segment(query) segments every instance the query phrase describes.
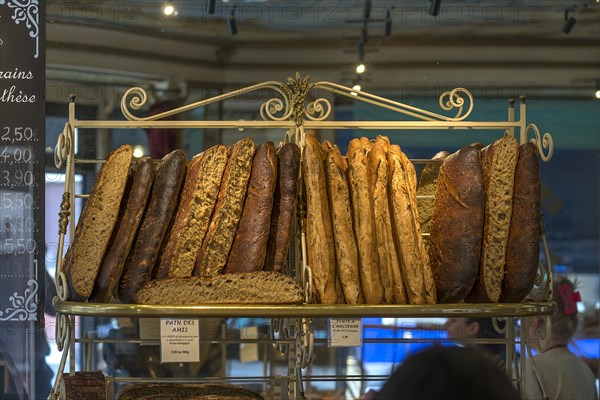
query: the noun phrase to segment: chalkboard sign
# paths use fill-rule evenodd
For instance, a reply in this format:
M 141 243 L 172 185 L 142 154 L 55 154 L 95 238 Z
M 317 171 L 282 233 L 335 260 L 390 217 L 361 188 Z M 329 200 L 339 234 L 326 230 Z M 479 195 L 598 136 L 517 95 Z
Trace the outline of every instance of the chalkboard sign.
M 45 56 L 44 7 L 35 0 L 0 0 L 0 322 L 17 321 L 39 321 L 44 291 L 44 162 L 45 91 Z

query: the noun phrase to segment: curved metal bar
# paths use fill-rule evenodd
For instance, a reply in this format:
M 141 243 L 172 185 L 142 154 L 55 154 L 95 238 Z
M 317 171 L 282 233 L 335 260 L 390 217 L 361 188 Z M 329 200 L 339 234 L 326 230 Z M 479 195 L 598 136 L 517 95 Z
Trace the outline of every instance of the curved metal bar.
M 332 109 L 331 103 L 327 99 L 323 98 L 318 98 L 312 102 L 307 105 L 305 109 L 305 116 L 308 120 L 315 121 L 322 121 L 327 119 L 331 113 Z
M 426 121 L 442 121 L 455 122 L 465 120 L 470 114 L 474 105 L 472 94 L 466 89 L 462 88 L 457 88 L 442 94 L 439 100 L 440 105 L 446 112 L 458 107 L 458 113 L 453 117 L 449 117 L 411 106 L 362 91 L 352 89 L 345 86 L 325 81 L 315 83 L 312 89 L 321 89 L 350 98 L 371 104 Z M 463 109 L 465 105 L 465 100 L 460 94 L 466 95 L 469 100 L 469 107 L 463 115 Z
M 261 117 L 266 120 L 283 121 L 291 118 L 293 110 L 288 95 L 284 92 L 282 83 L 275 81 L 266 81 L 261 83 L 203 100 L 154 115 L 145 117 L 138 117 L 132 114 L 129 108 L 135 110 L 139 110 L 146 104 L 148 97 L 146 90 L 140 87 L 133 87 L 126 91 L 121 100 L 121 111 L 126 118 L 131 121 L 156 121 L 194 109 L 198 108 L 244 94 L 263 89 L 271 89 L 276 91 L 283 99 L 274 98 L 267 100 L 261 107 Z M 274 114 L 284 111 L 282 116 L 278 117 Z
M 536 137 L 529 140 L 536 145 L 539 154 L 541 158 L 544 162 L 548 162 L 552 159 L 554 148 L 552 135 L 549 133 L 545 133 L 542 137 L 539 129 L 536 124 L 530 122 L 526 129 L 526 136 L 528 136 L 532 131 Z
M 55 147 L 54 155 L 54 159 L 55 165 L 57 169 L 61 169 L 64 165 L 67 160 L 70 153 L 72 141 L 74 137 L 72 127 L 68 121 L 64 127 L 63 132 L 59 135 L 57 143 Z

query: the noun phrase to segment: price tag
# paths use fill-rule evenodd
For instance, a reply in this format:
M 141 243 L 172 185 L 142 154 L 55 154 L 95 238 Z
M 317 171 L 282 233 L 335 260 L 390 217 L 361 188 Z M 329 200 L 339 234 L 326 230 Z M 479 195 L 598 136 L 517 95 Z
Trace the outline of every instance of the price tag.
M 160 319 L 160 326 L 161 352 L 161 363 L 176 362 L 199 362 L 200 358 L 199 327 L 199 321 L 195 319 Z
M 328 347 L 353 347 L 362 345 L 362 319 L 353 319 L 329 318 L 328 341 Z
M 240 363 L 247 363 L 254 362 L 259 360 L 258 343 L 240 343 Z M 241 334 L 241 339 L 258 339 L 258 326 L 251 326 L 242 329 Z
M 144 341 L 149 340 L 149 341 L 160 340 L 161 336 L 160 319 L 156 318 L 139 318 L 139 335 L 140 339 Z M 142 342 L 141 345 L 149 345 L 153 343 L 146 343 Z

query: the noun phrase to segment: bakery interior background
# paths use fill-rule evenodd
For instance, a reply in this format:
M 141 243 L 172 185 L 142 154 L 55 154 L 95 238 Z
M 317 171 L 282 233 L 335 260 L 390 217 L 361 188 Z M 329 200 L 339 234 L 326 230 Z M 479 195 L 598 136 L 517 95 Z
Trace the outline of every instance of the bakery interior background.
M 470 120 L 505 120 L 508 99 L 527 95 L 528 119 L 554 136 L 555 150 L 553 161 L 542 165 L 542 202 L 545 226 L 556 272 L 574 274 L 581 286 L 586 316 L 590 317 L 590 335 L 598 335 L 599 284 L 600 106 L 600 6 L 598 1 L 388 1 L 384 0 L 316 1 L 198 1 L 194 0 L 96 1 L 46 1 L 46 125 L 47 167 L 46 266 L 52 275 L 56 253 L 57 212 L 63 188 L 52 161 L 52 150 L 67 118 L 68 94 L 76 94 L 80 119 L 120 119 L 120 98 L 126 89 L 140 85 L 151 91 L 152 105 L 141 112 L 151 112 L 191 102 L 267 80 L 283 81 L 297 71 L 315 81 L 331 81 L 350 86 L 359 85 L 363 90 L 437 112 L 437 98 L 444 90 L 462 86 L 473 92 L 476 105 Z M 451 151 L 474 141 L 489 143 L 498 133 L 460 133 L 418 131 L 389 134 L 392 141 L 400 144 L 411 157 L 429 157 L 441 150 Z M 78 130 L 78 157 L 101 158 L 122 143 L 137 143 L 137 155 L 147 155 L 158 146 L 146 131 L 111 131 Z M 254 94 L 186 113 L 184 119 L 258 119 L 260 95 Z M 234 130 L 181 130 L 172 139 L 186 150 L 188 157 L 216 143 L 231 143 L 242 135 Z M 399 117 L 361 103 L 334 97 L 335 119 L 387 120 Z M 321 132 L 322 137 L 337 141 L 343 152 L 350 138 L 361 134 L 351 131 Z M 281 140 L 282 131 L 259 130 L 242 132 L 258 140 Z M 89 190 L 94 175 L 91 169 L 77 177 L 82 192 Z

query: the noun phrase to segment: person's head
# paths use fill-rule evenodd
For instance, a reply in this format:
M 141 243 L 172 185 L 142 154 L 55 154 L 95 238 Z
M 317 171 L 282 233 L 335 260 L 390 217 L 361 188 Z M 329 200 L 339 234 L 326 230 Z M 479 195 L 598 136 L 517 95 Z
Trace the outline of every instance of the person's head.
M 556 304 L 557 308 L 555 313 L 551 317 L 549 335 L 540 341 L 541 350 L 544 350 L 545 345 L 550 345 L 558 343 L 566 344 L 575 333 L 578 325 L 577 302 L 581 300 L 579 293 L 575 291 L 575 284 L 565 277 L 560 276 L 555 278 L 553 285 L 553 300 Z M 531 317 L 528 320 L 530 326 L 529 333 L 530 338 L 535 338 L 538 334 L 546 329 L 545 317 Z
M 475 338 L 502 338 L 503 334 L 495 329 L 493 322 L 491 318 L 448 318 L 444 326 L 449 339 L 463 342 L 467 342 Z
M 400 399 L 422 400 L 427 399 L 463 400 L 512 400 L 520 397 L 505 374 L 493 361 L 476 349 L 465 347 L 448 347 L 434 346 L 416 354 L 408 359 L 395 371 L 375 398 L 377 400 Z

